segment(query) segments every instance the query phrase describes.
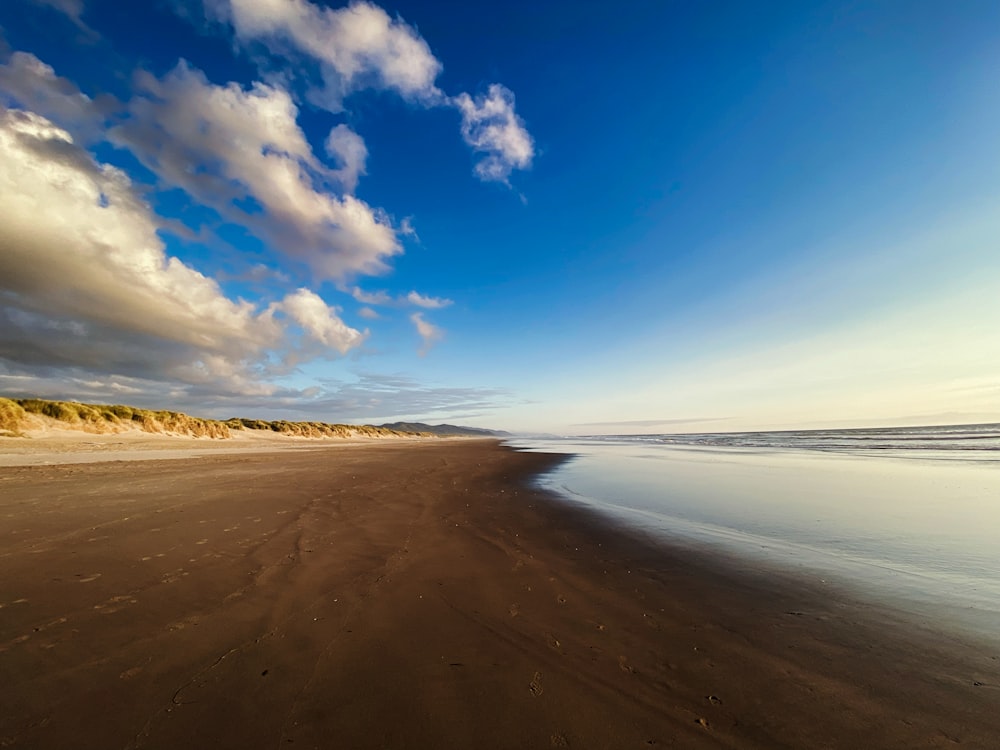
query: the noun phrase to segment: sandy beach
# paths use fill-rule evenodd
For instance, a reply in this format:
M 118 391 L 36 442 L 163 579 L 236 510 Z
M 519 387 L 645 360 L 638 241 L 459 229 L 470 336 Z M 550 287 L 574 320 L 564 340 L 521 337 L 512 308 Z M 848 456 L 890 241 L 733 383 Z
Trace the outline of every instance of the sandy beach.
M 830 587 L 689 547 L 664 547 L 530 486 L 530 478 L 563 457 L 512 451 L 491 440 L 391 441 L 332 445 L 303 442 L 287 450 L 241 449 L 222 443 L 49 446 L 11 439 L 0 450 L 0 606 L 0 747 L 39 748 L 721 748 L 996 748 L 1000 737 L 1000 653 L 954 639 Z

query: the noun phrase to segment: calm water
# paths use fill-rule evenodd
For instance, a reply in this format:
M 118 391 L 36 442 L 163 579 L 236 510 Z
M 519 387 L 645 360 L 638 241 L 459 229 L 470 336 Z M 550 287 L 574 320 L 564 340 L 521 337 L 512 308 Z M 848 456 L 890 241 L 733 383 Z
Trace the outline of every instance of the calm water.
M 575 454 L 573 459 L 541 479 L 543 485 L 627 522 L 668 537 L 692 540 L 794 568 L 802 573 L 850 586 L 923 616 L 1000 640 L 1000 424 L 946 427 L 824 431 L 635 436 L 509 441 L 520 448 Z

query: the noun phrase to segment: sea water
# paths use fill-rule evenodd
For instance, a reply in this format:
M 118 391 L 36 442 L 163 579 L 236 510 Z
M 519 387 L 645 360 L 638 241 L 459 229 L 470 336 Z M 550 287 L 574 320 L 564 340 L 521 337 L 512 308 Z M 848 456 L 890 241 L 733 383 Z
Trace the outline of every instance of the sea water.
M 849 587 L 931 620 L 1000 641 L 1000 424 L 937 427 L 674 435 L 628 435 L 509 441 L 518 448 L 571 454 L 573 458 L 540 479 L 540 484 L 578 502 L 665 538 L 712 546 Z

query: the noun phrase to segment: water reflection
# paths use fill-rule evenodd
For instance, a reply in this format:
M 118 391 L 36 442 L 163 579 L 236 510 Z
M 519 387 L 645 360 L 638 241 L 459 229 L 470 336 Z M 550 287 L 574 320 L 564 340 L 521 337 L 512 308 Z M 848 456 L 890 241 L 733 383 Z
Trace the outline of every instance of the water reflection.
M 993 461 L 936 460 L 927 452 L 918 460 L 900 460 L 899 455 L 860 456 L 850 453 L 772 448 L 604 439 L 597 441 L 514 441 L 519 447 L 577 454 L 542 480 L 543 484 L 624 520 L 660 534 L 713 544 L 840 580 L 903 604 L 934 611 L 934 616 L 993 633 L 1000 633 L 1000 463 Z

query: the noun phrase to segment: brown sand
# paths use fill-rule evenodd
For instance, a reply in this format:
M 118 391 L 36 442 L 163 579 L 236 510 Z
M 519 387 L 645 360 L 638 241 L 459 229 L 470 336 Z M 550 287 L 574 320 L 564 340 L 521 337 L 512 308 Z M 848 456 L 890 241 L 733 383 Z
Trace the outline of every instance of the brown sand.
M 435 440 L 440 438 L 394 437 L 307 438 L 259 430 L 234 431 L 230 438 L 218 439 L 147 433 L 140 430 L 130 430 L 119 433 L 95 434 L 75 429 L 48 428 L 26 431 L 25 438 L 0 438 L 0 467 L 145 460 L 185 459 L 206 455 L 241 454 L 295 450 L 313 450 L 318 446 L 339 446 L 380 442 L 405 442 Z
M 153 461 L 0 468 L 0 747 L 51 748 L 702 748 L 936 748 L 1000 746 L 1000 665 L 996 653 L 941 639 L 817 585 L 766 572 L 748 572 L 695 550 L 659 547 L 613 528 L 576 508 L 527 488 L 522 480 L 559 459 L 513 452 L 487 440 L 385 444 Z

